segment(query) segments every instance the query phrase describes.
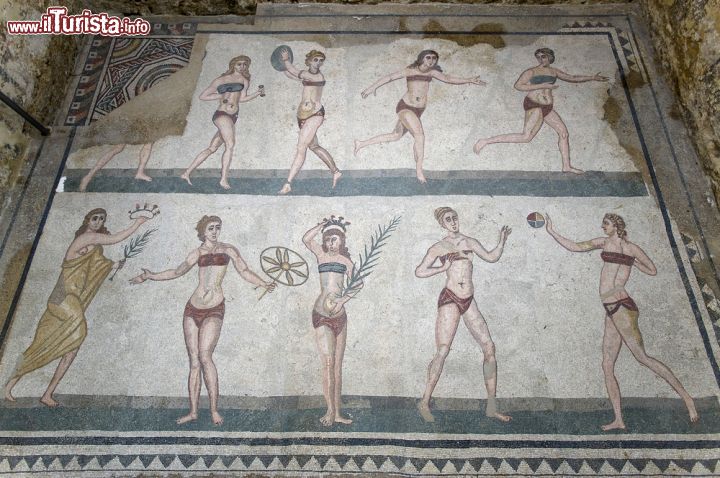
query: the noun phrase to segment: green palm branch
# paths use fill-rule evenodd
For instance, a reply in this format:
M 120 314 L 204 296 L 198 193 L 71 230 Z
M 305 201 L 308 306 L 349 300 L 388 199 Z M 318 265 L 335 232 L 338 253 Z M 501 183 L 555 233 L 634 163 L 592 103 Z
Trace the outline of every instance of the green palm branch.
M 369 246 L 365 244 L 363 253 L 359 254 L 358 263 L 354 264 L 354 270 L 350 277 L 345 276 L 345 282 L 341 290 L 341 297 L 348 296 L 352 298 L 359 292 L 363 285 L 363 280 L 369 276 L 377 264 L 380 257 L 382 247 L 384 246 L 391 235 L 397 228 L 400 223 L 401 216 L 396 216 L 384 227 L 378 225 L 377 231 L 372 235 Z
M 134 258 L 141 253 L 150 241 L 150 236 L 158 229 L 150 229 L 145 232 L 132 238 L 124 247 L 124 256 L 123 261 L 130 258 Z M 112 281 L 118 270 L 119 269 L 115 269 L 109 280 Z

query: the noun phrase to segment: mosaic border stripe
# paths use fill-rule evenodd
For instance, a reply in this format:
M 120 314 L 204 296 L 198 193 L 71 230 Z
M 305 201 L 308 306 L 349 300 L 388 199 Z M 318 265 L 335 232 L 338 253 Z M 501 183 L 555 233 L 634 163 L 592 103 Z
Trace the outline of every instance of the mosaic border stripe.
M 121 454 L 0 455 L 0 473 L 85 472 L 184 472 L 256 472 L 341 473 L 384 473 L 423 476 L 466 474 L 485 475 L 554 475 L 569 476 L 658 474 L 690 476 L 702 476 L 720 473 L 720 459 L 656 459 L 570 458 L 541 458 L 537 457 L 509 458 L 482 456 L 468 459 L 409 457 L 393 455 L 258 454 Z

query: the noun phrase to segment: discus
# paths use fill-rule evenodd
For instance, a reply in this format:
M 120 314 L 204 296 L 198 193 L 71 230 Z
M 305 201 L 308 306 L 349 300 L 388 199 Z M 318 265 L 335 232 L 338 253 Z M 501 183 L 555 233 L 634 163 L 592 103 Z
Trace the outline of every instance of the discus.
M 289 62 L 293 64 L 293 53 L 290 47 L 286 45 L 281 45 L 275 49 L 271 55 L 270 61 L 273 68 L 278 71 L 285 71 L 286 67 L 284 63 L 281 58 L 281 51 L 285 49 L 289 54 Z

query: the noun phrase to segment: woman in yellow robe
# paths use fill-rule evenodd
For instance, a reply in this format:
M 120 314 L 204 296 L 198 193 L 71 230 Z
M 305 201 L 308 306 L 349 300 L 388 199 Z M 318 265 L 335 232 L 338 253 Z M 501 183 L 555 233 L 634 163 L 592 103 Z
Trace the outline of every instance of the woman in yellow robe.
M 123 241 L 138 229 L 148 218 L 140 217 L 126 229 L 113 235 L 104 226 L 107 214 L 104 209 L 98 208 L 90 211 L 85 217 L 65 255 L 60 275 L 37 327 L 33 341 L 24 353 L 12 377 L 5 386 L 5 399 L 13 401 L 12 389 L 24 375 L 40 368 L 55 360 L 60 359 L 58 366 L 40 402 L 52 408 L 60 404 L 51 396 L 73 361 L 87 334 L 87 326 L 85 312 L 101 285 L 112 269 L 120 269 L 125 261 L 113 262 L 103 255 L 103 245 L 111 245 Z

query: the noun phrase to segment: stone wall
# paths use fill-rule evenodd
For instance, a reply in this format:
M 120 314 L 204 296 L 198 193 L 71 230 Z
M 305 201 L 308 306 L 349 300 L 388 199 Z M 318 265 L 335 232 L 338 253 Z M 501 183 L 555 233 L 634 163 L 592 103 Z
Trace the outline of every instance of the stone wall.
M 712 181 L 716 202 L 720 201 L 720 2 L 716 0 L 645 0 L 641 6 L 648 21 L 658 60 L 662 62 L 668 78 L 680 103 L 680 109 L 701 160 Z
M 63 99 L 65 89 L 70 79 L 81 38 L 74 36 L 7 36 L 4 23 L 0 29 L 0 90 L 41 122 L 47 125 L 51 123 Z M 18 178 L 18 173 L 25 157 L 30 139 L 37 134 L 24 125 L 24 119 L 0 102 L 0 207 L 4 206 L 7 199 L 6 191 Z M 45 1 L 7 0 L 0 3 L 0 19 L 14 19 L 37 20 L 51 2 Z M 63 2 L 71 8 L 73 2 Z

